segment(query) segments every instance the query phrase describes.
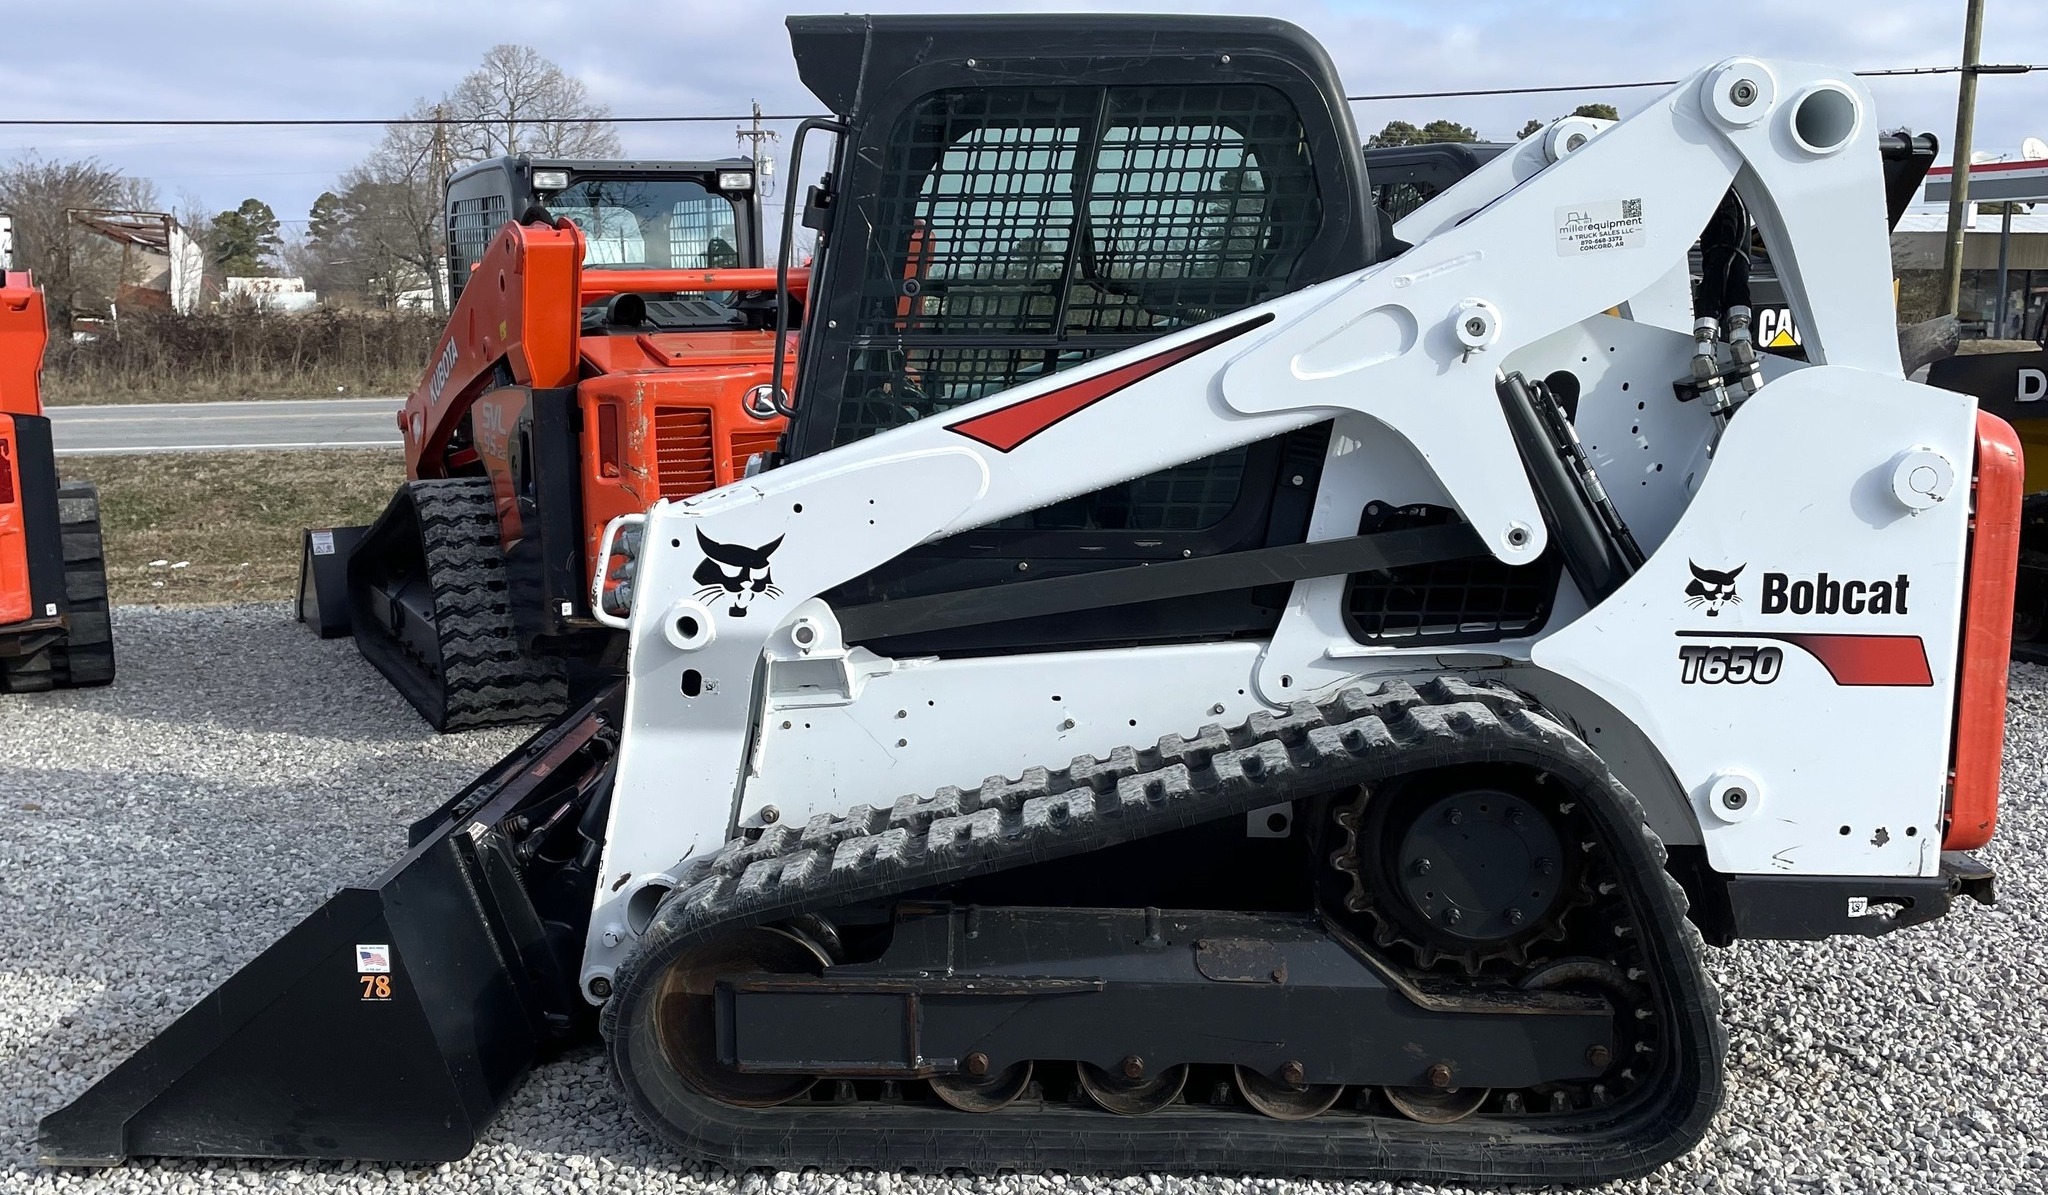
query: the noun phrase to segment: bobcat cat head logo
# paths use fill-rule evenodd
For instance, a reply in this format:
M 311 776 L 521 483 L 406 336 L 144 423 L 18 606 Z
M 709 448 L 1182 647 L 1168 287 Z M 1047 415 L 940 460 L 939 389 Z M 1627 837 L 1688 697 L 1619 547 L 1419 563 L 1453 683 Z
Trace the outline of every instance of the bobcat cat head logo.
M 1717 616 L 1723 606 L 1742 601 L 1735 587 L 1735 580 L 1746 567 L 1746 563 L 1726 571 L 1709 570 L 1687 561 L 1694 578 L 1685 589 L 1688 605 L 1695 608 L 1704 606 L 1706 616 Z
M 782 536 L 758 548 L 712 541 L 699 530 L 696 537 L 706 557 L 693 574 L 693 578 L 701 587 L 695 595 L 701 600 L 714 600 L 723 596 L 729 598 L 728 614 L 732 617 L 745 617 L 751 602 L 758 596 L 777 597 L 783 592 L 771 582 L 770 558 L 782 542 Z

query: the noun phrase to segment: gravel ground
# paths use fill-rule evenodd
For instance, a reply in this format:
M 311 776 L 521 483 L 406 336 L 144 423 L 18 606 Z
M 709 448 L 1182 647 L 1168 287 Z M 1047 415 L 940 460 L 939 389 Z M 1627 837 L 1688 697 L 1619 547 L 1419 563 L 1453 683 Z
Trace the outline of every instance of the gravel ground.
M 615 1107 L 594 1050 L 545 1067 L 517 1093 L 482 1147 L 462 1163 L 425 1170 L 320 1165 L 133 1165 L 109 1172 L 41 1171 L 32 1164 L 35 1120 L 72 1097 L 339 886 L 371 876 L 399 852 L 404 828 L 517 743 L 515 731 L 434 737 L 360 660 L 349 642 L 317 642 L 274 604 L 196 609 L 125 608 L 116 613 L 123 676 L 112 690 L 0 699 L 0 807 L 0 1137 L 0 1188 L 16 1191 L 624 1191 L 1024 1192 L 1333 1189 L 1344 1185 L 1154 1178 L 733 1175 L 666 1156 Z M 1676 1165 L 1619 1191 L 2048 1191 L 2048 953 L 2038 928 L 2048 917 L 2048 811 L 2041 800 L 2048 752 L 2048 668 L 2015 666 L 2003 828 L 1984 857 L 2001 871 L 2002 906 L 1964 906 L 1945 921 L 1878 941 L 1745 945 L 1709 956 L 1731 1023 L 1730 1098 L 1707 1143 Z

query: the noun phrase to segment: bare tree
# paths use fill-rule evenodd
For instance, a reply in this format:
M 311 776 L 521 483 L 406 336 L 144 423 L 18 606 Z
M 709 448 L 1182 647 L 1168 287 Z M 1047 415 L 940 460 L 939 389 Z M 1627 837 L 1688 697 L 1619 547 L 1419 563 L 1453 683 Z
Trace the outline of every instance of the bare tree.
M 156 206 L 155 188 L 147 181 L 131 178 L 90 158 L 76 161 L 46 159 L 31 153 L 0 167 L 0 211 L 14 216 L 17 267 L 31 269 L 45 294 L 53 327 L 64 335 L 75 315 L 106 313 L 122 282 L 123 254 L 119 246 L 71 221 L 68 211 L 91 208 L 146 209 Z
M 585 85 L 528 46 L 501 43 L 488 51 L 479 67 L 468 74 L 447 98 L 451 155 L 461 161 L 474 161 L 501 155 L 530 154 L 536 156 L 610 158 L 622 156 L 621 142 L 609 121 L 610 109 L 589 99 Z
M 444 242 L 442 200 L 446 159 L 434 125 L 429 124 L 389 124 L 378 146 L 365 160 L 341 176 L 332 198 L 316 205 L 312 232 L 323 269 L 320 276 L 335 289 L 353 290 L 384 306 L 395 305 L 399 295 L 431 288 L 435 311 L 446 309 L 440 279 Z M 408 116 L 416 119 L 434 117 L 441 107 L 423 99 L 416 101 Z
M 303 263 L 318 263 L 326 288 L 358 293 L 384 306 L 396 305 L 401 295 L 432 288 L 434 310 L 445 310 L 445 225 L 443 205 L 446 176 L 457 165 L 501 155 L 614 158 L 624 155 L 607 108 L 590 100 L 584 85 L 527 46 L 497 45 L 442 101 L 417 100 L 406 116 L 419 123 L 388 124 L 376 150 L 339 179 L 333 192 L 317 206 Z

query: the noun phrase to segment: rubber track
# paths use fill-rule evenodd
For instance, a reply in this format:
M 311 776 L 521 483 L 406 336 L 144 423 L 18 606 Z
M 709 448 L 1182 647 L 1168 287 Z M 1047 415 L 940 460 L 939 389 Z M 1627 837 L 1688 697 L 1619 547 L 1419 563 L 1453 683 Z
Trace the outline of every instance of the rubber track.
M 89 481 L 60 484 L 58 491 L 66 596 L 70 621 L 66 638 L 50 650 L 53 679 L 57 687 L 88 687 L 112 683 L 116 668 L 97 488 Z
M 521 650 L 509 607 L 506 574 L 492 485 L 487 477 L 415 481 L 409 485 L 433 594 L 441 659 L 442 717 L 437 726 L 445 731 L 531 722 L 553 717 L 567 706 L 566 680 L 559 661 L 532 657 Z
M 0 688 L 13 693 L 106 685 L 115 678 L 115 660 L 96 486 L 85 481 L 61 484 L 57 490 L 66 610 L 69 624 L 63 637 L 28 656 L 8 659 L 0 664 Z
M 1641 1175 L 1684 1153 L 1699 1140 L 1721 1099 L 1726 1035 L 1680 888 L 1664 871 L 1665 850 L 1644 823 L 1641 806 L 1583 742 L 1520 695 L 1502 687 L 1439 677 L 1416 687 L 1401 681 L 1345 690 L 1326 703 L 1298 702 L 1283 714 L 1257 713 L 1236 729 L 1207 726 L 1192 740 L 1170 735 L 1149 749 L 1120 748 L 1104 760 L 1084 755 L 1060 770 L 1030 769 L 1015 781 L 994 776 L 973 791 L 953 788 L 765 830 L 691 864 L 618 974 L 602 1019 L 617 1084 L 645 1127 L 691 1154 L 734 1165 L 941 1169 L 1195 1170 L 1286 1175 L 1409 1177 L 1436 1181 L 1595 1182 Z M 1101 848 L 1274 804 L 1417 771 L 1478 762 L 1527 764 L 1585 797 L 1614 859 L 1661 1007 L 1666 1055 L 1657 1091 L 1574 1117 L 1484 1118 L 1436 1128 L 1385 1117 L 1327 1115 L 1295 1123 L 1193 1106 L 1132 1119 L 1089 1110 L 1040 1107 L 983 1116 L 905 1105 L 744 1110 L 693 1097 L 694 1125 L 672 1125 L 647 1103 L 632 1078 L 634 1047 L 622 1038 L 619 1010 L 643 995 L 677 954 L 723 933 Z

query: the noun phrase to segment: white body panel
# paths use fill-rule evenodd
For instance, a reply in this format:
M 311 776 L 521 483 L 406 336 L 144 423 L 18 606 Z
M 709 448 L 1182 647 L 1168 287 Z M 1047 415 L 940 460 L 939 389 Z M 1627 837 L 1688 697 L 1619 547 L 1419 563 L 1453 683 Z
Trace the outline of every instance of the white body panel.
M 1552 163 L 1530 148 L 1505 156 L 1401 223 L 1415 248 L 1389 262 L 649 513 L 633 604 L 627 720 L 582 979 L 608 978 L 681 861 L 720 845 L 738 827 L 873 804 L 1195 730 L 1376 675 L 1497 670 L 1573 721 L 1647 804 L 1669 841 L 1704 843 L 1718 868 L 1779 874 L 1927 874 L 1935 859 L 1950 727 L 1972 441 L 1970 400 L 1903 382 L 1895 348 L 1878 157 L 1868 95 L 1824 68 L 1731 59 Z M 1579 385 L 1577 427 L 1608 490 L 1650 557 L 1640 573 L 1592 610 L 1566 579 L 1542 632 L 1523 641 L 1419 650 L 1360 645 L 1343 625 L 1341 576 L 1300 582 L 1270 641 L 929 661 L 847 651 L 823 593 L 919 544 L 1326 419 L 1335 425 L 1308 538 L 1354 536 L 1366 501 L 1453 505 L 1502 561 L 1524 564 L 1545 550 L 1546 527 L 1495 390 L 1506 368 L 1534 378 L 1569 370 Z M 1692 348 L 1677 319 L 1687 251 L 1732 180 L 1765 232 L 1816 369 L 1777 361 L 1717 446 L 1704 404 L 1673 398 Z M 954 427 L 1205 339 L 1226 328 L 1237 333 L 999 451 Z M 1791 643 L 1755 637 L 1781 625 L 1791 631 L 1918 636 L 1931 672 L 1924 686 L 1843 686 Z M 1824 570 L 1841 579 L 1913 575 L 1910 614 L 1764 616 L 1758 596 L 1766 571 L 1806 577 Z M 1780 646 L 1771 684 L 1682 683 L 1680 647 Z M 1892 495 L 1893 461 L 1918 448 L 1955 465 L 1957 486 L 1915 514 Z M 740 597 L 703 584 L 700 536 L 769 556 Z M 1792 135 L 1793 102 L 1816 85 L 1833 91 L 1839 145 L 1815 153 Z M 1743 600 L 1709 617 L 1687 604 L 1688 560 L 1713 569 L 1748 562 L 1735 584 Z M 1726 70 L 1767 75 L 1766 101 L 1733 119 L 1713 109 Z M 1749 813 L 1723 818 L 1706 804 L 1735 777 L 1761 793 Z M 1635 302 L 1636 323 L 1604 314 Z
M 1651 738 L 1694 803 L 1710 862 L 1722 871 L 1848 875 L 1935 875 L 1946 782 L 1966 541 L 1961 496 L 1916 514 L 1889 492 L 1893 458 L 1911 447 L 1927 446 L 1958 462 L 1974 454 L 1974 404 L 1966 397 L 1834 366 L 1800 370 L 1762 389 L 1731 423 L 1694 503 L 1659 551 L 1605 603 L 1534 645 L 1533 662 L 1601 694 Z M 1923 645 L 1930 684 L 1839 684 L 1813 652 L 1771 635 L 1912 636 Z M 1905 612 L 1770 612 L 1763 589 L 1771 572 L 1795 584 L 1826 574 L 1835 584 L 1908 581 Z M 1782 652 L 1782 674 L 1771 683 L 1683 683 L 1679 648 L 1692 645 L 1773 647 Z M 1690 561 L 1722 572 L 1739 566 L 1738 596 L 1711 617 L 1686 601 Z M 1710 780 L 1732 770 L 1755 778 L 1739 820 L 1725 820 L 1708 807 Z

